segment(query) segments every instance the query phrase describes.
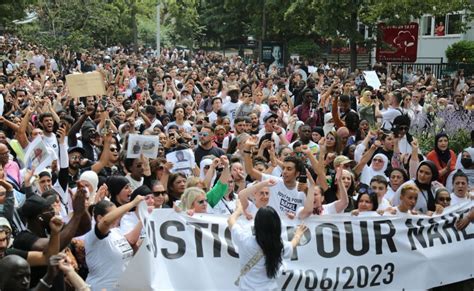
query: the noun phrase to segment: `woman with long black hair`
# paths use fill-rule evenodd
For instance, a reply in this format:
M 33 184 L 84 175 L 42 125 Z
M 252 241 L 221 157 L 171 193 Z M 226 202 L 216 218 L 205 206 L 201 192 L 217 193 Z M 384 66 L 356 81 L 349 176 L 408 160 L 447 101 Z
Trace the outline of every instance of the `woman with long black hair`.
M 243 213 L 242 207 L 239 202 L 236 211 L 229 217 L 228 221 L 229 229 L 231 229 L 232 238 L 239 251 L 239 258 L 241 271 L 236 283 L 240 290 L 272 290 L 278 288 L 277 281 L 283 258 L 289 258 L 293 250 L 298 244 L 306 229 L 305 225 L 299 225 L 291 242 L 283 241 L 281 237 L 281 221 L 279 215 L 273 208 L 268 206 L 260 208 L 257 212 L 254 223 L 255 235 L 249 229 L 245 229 L 236 222 L 239 216 Z
M 420 213 L 426 213 L 429 211 L 436 211 L 439 213 L 441 210 L 435 200 L 435 189 L 441 185 L 436 181 L 438 178 L 438 171 L 435 164 L 432 161 L 426 160 L 420 163 L 416 172 L 415 178 L 404 183 L 399 188 L 392 199 L 392 205 L 397 206 L 400 204 L 400 196 L 401 190 L 404 186 L 409 185 L 415 185 L 418 190 L 419 188 L 417 201 L 415 206 L 415 210 Z

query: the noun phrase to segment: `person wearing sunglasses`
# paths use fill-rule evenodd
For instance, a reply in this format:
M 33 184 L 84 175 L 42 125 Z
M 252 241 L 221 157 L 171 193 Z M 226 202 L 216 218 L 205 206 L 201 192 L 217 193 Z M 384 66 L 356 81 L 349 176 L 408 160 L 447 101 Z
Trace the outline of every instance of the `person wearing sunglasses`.
M 154 208 L 169 208 L 169 206 L 165 203 L 168 199 L 168 195 L 164 187 L 160 182 L 156 181 L 155 181 L 153 185 L 152 190 L 154 204 Z
M 451 198 L 448 189 L 445 188 L 445 187 L 441 187 L 437 189 L 435 193 L 435 199 L 436 203 L 440 205 L 444 208 L 449 207 L 451 203 Z

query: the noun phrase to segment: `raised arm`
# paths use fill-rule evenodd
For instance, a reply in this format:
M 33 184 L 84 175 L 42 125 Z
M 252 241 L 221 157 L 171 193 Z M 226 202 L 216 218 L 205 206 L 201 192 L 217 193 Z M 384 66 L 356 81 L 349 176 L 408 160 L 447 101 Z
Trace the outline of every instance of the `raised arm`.
M 276 184 L 276 181 L 273 179 L 267 179 L 269 180 L 262 181 L 254 184 L 240 191 L 238 196 L 241 204 L 244 211 L 246 210 L 249 204 L 248 201 L 250 196 L 259 191 L 263 188 L 266 187 L 270 187 Z
M 260 181 L 262 178 L 262 173 L 254 168 L 253 165 L 251 154 L 251 148 L 257 145 L 257 138 L 255 137 L 250 137 L 245 143 L 243 152 L 245 169 L 248 175 L 250 175 L 253 180 Z
M 343 212 L 347 207 L 349 203 L 347 191 L 341 178 L 342 174 L 342 167 L 338 167 L 336 174 L 336 181 L 338 188 L 339 195 L 338 196 L 339 198 L 335 203 L 336 212 L 339 213 Z
M 323 191 L 326 191 L 329 187 L 329 186 L 326 179 L 326 174 L 323 160 L 324 150 L 323 151 L 324 146 L 321 147 L 320 155 L 320 159 L 319 161 L 315 158 L 310 149 L 306 146 L 303 147 L 303 152 L 309 160 L 313 169 L 317 175 L 317 181 L 321 187 Z
M 298 218 L 302 220 L 312 215 L 314 207 L 315 184 L 308 170 L 307 172 L 307 176 L 309 180 L 309 182 L 307 194 L 304 204 L 303 209 L 299 212 L 299 216 Z
M 97 228 L 101 234 L 106 235 L 113 226 L 116 221 L 121 218 L 124 214 L 128 212 L 133 208 L 137 206 L 140 202 L 144 200 L 144 197 L 140 195 L 137 195 L 134 200 L 117 208 L 114 209 L 106 214 L 97 224 Z
M 203 183 L 205 184 L 206 188 L 206 189 L 210 189 L 212 180 L 216 171 L 216 168 L 220 162 L 220 160 L 219 158 L 215 158 L 209 167 L 209 168 L 204 178 Z
M 210 206 L 214 207 L 227 192 L 228 188 L 228 182 L 231 176 L 230 173 L 229 161 L 225 155 L 220 157 L 220 161 L 223 166 L 223 170 L 220 177 L 218 182 L 210 191 L 206 193 L 206 197 Z
M 376 140 L 372 145 L 368 151 L 363 155 L 361 159 L 358 163 L 354 169 L 354 173 L 357 175 L 358 175 L 362 172 L 364 168 L 373 156 L 377 149 L 377 148 L 381 147 L 381 144 L 379 140 Z

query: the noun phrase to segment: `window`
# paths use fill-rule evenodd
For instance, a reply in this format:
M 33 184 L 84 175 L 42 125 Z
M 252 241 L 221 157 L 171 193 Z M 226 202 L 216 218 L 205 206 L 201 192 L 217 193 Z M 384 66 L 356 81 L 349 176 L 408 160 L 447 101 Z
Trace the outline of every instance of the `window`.
M 420 19 L 421 32 L 420 32 L 422 36 L 440 36 L 460 34 L 462 33 L 462 20 L 463 22 L 462 14 L 458 13 L 454 14 L 450 14 L 442 16 L 436 16 L 436 17 L 429 15 L 422 16 L 421 21 Z
M 421 24 L 422 34 L 424 36 L 431 36 L 432 34 L 432 16 L 423 16 L 421 20 Z
M 447 24 L 447 34 L 461 34 L 462 30 L 461 31 L 462 23 L 462 15 L 460 14 L 452 14 L 446 16 L 447 20 L 446 22 Z

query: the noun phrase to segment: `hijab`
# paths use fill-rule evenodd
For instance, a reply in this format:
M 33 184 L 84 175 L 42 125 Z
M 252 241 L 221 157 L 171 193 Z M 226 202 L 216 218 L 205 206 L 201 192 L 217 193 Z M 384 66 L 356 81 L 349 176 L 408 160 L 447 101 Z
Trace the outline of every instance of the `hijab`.
M 373 159 L 377 158 L 381 158 L 383 161 L 383 165 L 380 170 L 375 170 L 373 167 L 373 161 L 370 166 L 365 166 L 361 174 L 360 181 L 360 182 L 364 184 L 369 185 L 372 178 L 377 175 L 380 175 L 386 178 L 387 182 L 389 180 L 385 174 L 385 172 L 388 166 L 388 157 L 381 153 L 377 153 L 379 154 L 374 155 Z
M 416 186 L 422 191 L 426 191 L 428 197 L 424 197 L 427 203 L 427 209 L 431 211 L 435 211 L 436 206 L 435 203 L 435 198 L 432 191 L 432 187 L 431 183 L 437 180 L 439 175 L 436 166 L 432 161 L 428 160 L 423 160 L 419 165 L 417 169 L 415 181 Z M 427 184 L 422 184 L 422 183 L 418 181 L 418 173 L 421 167 L 422 166 L 428 166 L 430 169 L 432 174 L 431 181 Z
M 447 149 L 443 151 L 438 146 L 438 142 L 442 137 L 446 137 L 448 140 L 449 142 L 449 139 L 446 133 L 438 133 L 435 138 L 435 142 L 434 149 L 436 153 L 439 160 L 445 165 L 447 164 L 451 157 L 450 149 L 449 148 L 449 143 Z

